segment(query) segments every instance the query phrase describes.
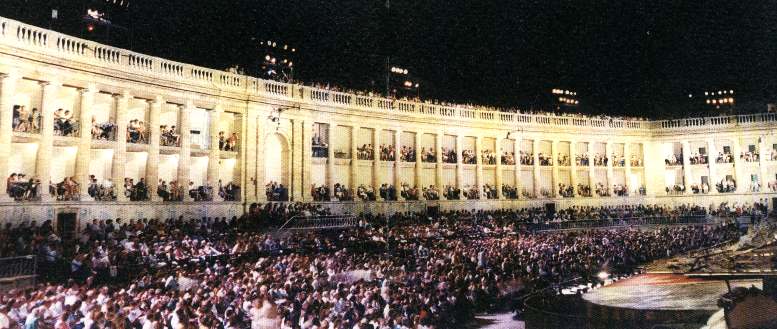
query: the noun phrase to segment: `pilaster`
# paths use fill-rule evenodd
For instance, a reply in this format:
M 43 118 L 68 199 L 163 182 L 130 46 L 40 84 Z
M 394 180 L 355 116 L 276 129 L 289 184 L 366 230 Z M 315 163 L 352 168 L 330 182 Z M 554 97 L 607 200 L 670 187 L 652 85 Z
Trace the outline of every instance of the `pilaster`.
M 8 188 L 6 178 L 9 174 L 9 158 L 11 151 L 13 131 L 12 121 L 13 119 L 13 97 L 16 92 L 16 86 L 19 79 L 18 73 L 13 72 L 9 74 L 0 74 L 0 174 L 4 175 L 0 181 L 0 202 L 7 201 L 12 201 L 11 197 L 6 192 Z
M 114 151 L 111 176 L 116 187 L 116 195 L 117 201 L 128 201 L 124 193 L 125 165 L 126 161 L 127 127 L 128 123 L 127 116 L 127 109 L 129 100 L 131 96 L 128 91 L 124 91 L 120 94 L 114 95 L 116 114 L 116 140 L 114 146 Z
M 161 201 L 161 198 L 157 195 L 158 179 L 159 181 L 158 165 L 160 157 L 160 141 L 161 137 L 160 122 L 161 109 L 165 101 L 162 96 L 156 96 L 154 99 L 149 101 L 150 110 L 149 115 L 149 123 L 150 129 L 148 158 L 146 166 L 146 181 L 150 199 L 152 201 Z
M 90 185 L 89 176 L 89 169 L 91 158 L 91 126 L 92 108 L 94 104 L 94 98 L 97 91 L 95 84 L 91 84 L 85 88 L 79 90 L 80 98 L 80 104 L 79 108 L 80 114 L 79 121 L 80 125 L 78 147 L 75 170 L 75 177 L 76 181 L 80 187 L 79 196 L 81 201 L 89 201 L 93 199 L 88 192 L 88 186 Z
M 177 173 L 179 186 L 183 186 L 185 190 L 184 193 L 184 201 L 193 201 L 188 192 L 188 188 L 190 180 L 190 169 L 191 147 L 191 129 L 190 116 L 195 107 L 193 103 L 190 99 L 180 109 L 180 131 L 181 137 L 178 168 L 178 172 Z

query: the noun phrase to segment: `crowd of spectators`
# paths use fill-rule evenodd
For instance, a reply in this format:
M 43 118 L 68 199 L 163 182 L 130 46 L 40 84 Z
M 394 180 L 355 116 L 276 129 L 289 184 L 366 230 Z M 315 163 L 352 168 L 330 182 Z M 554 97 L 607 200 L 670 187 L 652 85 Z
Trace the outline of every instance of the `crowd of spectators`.
M 64 178 L 61 182 L 56 183 L 50 182 L 49 185 L 49 193 L 58 201 L 78 201 L 80 196 L 80 185 L 76 182 L 75 177 L 68 176 Z
M 708 157 L 706 154 L 702 154 L 695 152 L 693 152 L 689 158 L 690 164 L 693 165 L 701 165 L 708 164 Z
M 228 138 L 224 131 L 219 131 L 218 135 L 219 145 L 219 150 L 224 151 L 235 152 L 237 151 L 238 139 L 237 133 L 234 132 L 228 135 Z M 314 139 L 315 141 L 315 136 Z
M 14 105 L 13 108 L 12 128 L 14 132 L 35 133 L 40 132 L 40 124 L 41 116 L 40 112 L 36 107 L 29 111 L 25 105 Z
M 606 155 L 600 154 L 596 153 L 598 154 L 595 154 L 593 159 L 594 163 L 593 162 L 594 166 L 607 166 L 608 164 L 608 158 Z
M 96 118 L 92 116 L 91 123 L 91 134 L 93 139 L 102 140 L 115 140 L 115 131 L 116 125 L 111 122 L 97 122 Z
M 623 184 L 614 184 L 613 187 L 613 194 L 616 196 L 621 196 L 621 197 L 625 196 L 629 196 L 629 191 L 627 186 Z
M 23 173 L 11 173 L 7 179 L 6 192 L 8 195 L 16 201 L 22 201 L 37 200 L 40 195 L 39 191 L 40 185 L 40 180 L 36 178 L 32 177 L 27 178 L 27 175 Z
M 363 144 L 363 145 L 357 148 L 357 159 L 360 160 L 373 160 L 374 158 L 374 150 L 372 144 Z
M 519 223 L 592 219 L 616 219 L 643 216 L 680 216 L 695 209 L 637 206 L 565 209 L 548 218 L 543 208 L 469 212 L 444 212 L 433 217 L 420 214 L 360 215 L 360 226 L 346 230 L 317 233 L 302 232 L 279 236 L 262 233 L 260 227 L 280 223 L 297 214 L 326 214 L 326 210 L 298 204 L 254 206 L 241 218 L 192 218 L 94 220 L 85 227 L 75 247 L 68 247 L 54 231 L 51 222 L 5 225 L 0 231 L 0 256 L 38 254 L 44 275 L 40 284 L 33 289 L 12 290 L 0 296 L 0 315 L 8 319 L 11 328 L 238 328 L 448 328 L 464 326 L 476 312 L 493 311 L 504 289 L 518 283 L 528 292 L 575 278 L 596 284 L 598 272 L 605 268 L 611 273 L 628 273 L 647 262 L 736 239 L 739 233 L 734 225 L 681 226 L 650 229 L 621 229 L 556 232 L 537 234 L 522 231 Z
M 563 183 L 559 183 L 558 186 L 558 196 L 566 198 L 574 197 L 574 187 L 570 185 L 567 185 Z
M 423 195 L 425 200 L 440 200 L 440 193 L 436 186 L 432 185 L 428 186 L 430 187 L 424 187 L 423 190 Z
M 592 195 L 590 185 L 582 184 L 578 184 L 577 188 L 577 192 L 579 196 L 586 197 L 592 197 Z
M 595 186 L 595 193 L 600 197 L 605 197 L 610 196 L 609 190 L 608 189 L 605 185 L 601 183 L 597 183 Z
M 535 154 L 522 151 L 519 151 L 519 156 L 520 164 L 523 165 L 533 165 L 534 163 L 534 155 Z
M 87 191 L 88 195 L 95 200 L 100 201 L 112 201 L 116 199 L 115 189 L 115 185 L 110 178 L 106 179 L 101 182 L 97 179 L 95 175 L 90 175 L 89 180 L 89 185 Z
M 636 155 L 631 155 L 630 163 L 632 167 L 642 167 L 643 165 L 643 161 L 641 157 L 637 157 Z
M 733 155 L 729 152 L 719 152 L 719 153 L 716 159 L 716 163 L 722 164 L 723 163 L 733 163 L 734 157 L 733 159 Z
M 400 160 L 404 162 L 415 162 L 416 160 L 416 153 L 415 148 L 409 146 L 405 146 L 403 145 L 400 150 Z
M 379 148 L 380 156 L 380 160 L 383 161 L 395 161 L 396 157 L 396 150 L 394 145 L 390 144 L 389 145 L 381 144 Z
M 451 149 L 444 147 L 441 148 L 442 162 L 444 163 L 448 163 L 453 164 L 457 163 L 457 155 L 455 149 Z
M 422 158 L 421 159 L 422 162 L 433 163 L 435 163 L 437 160 L 436 154 L 434 149 L 432 148 L 428 148 L 422 147 L 421 154 Z
M 737 186 L 737 184 L 733 177 L 726 177 L 718 183 L 716 184 L 716 188 L 719 193 L 727 193 L 736 192 Z
M 63 110 L 61 107 L 54 112 L 54 131 L 55 135 L 62 136 L 74 136 L 78 130 L 78 126 L 77 122 L 73 117 L 73 113 L 69 110 Z
M 576 165 L 579 166 L 589 166 L 589 158 L 590 160 L 588 153 L 584 153 L 582 154 L 577 154 L 575 157 Z
M 406 183 L 401 184 L 401 189 L 400 194 L 403 199 L 406 200 L 412 201 L 419 200 L 420 193 L 418 187 L 414 186 L 412 187 L 411 188 L 409 184 Z
M 498 197 L 498 193 L 499 193 L 495 185 L 485 184 L 483 187 L 483 196 L 487 199 L 497 199 Z
M 360 200 L 365 201 L 376 201 L 377 197 L 375 190 L 372 186 L 369 186 L 362 184 L 358 186 L 356 195 Z
M 537 156 L 538 157 L 539 165 L 542 166 L 552 166 L 553 164 L 552 156 L 549 154 L 544 153 L 540 152 Z
M 315 157 L 328 157 L 328 147 L 327 143 L 323 142 L 323 141 L 319 134 L 316 133 L 312 138 L 312 156 Z
M 514 152 L 504 152 L 501 157 L 501 163 L 504 165 L 516 165 Z
M 462 164 L 476 164 L 477 161 L 475 153 L 473 150 L 469 150 L 465 149 L 466 150 L 462 150 Z
M 265 190 L 266 196 L 268 201 L 289 201 L 289 192 L 287 187 L 280 183 L 274 181 L 270 181 L 265 186 Z
M 463 188 L 463 194 L 465 199 L 468 200 L 475 200 L 480 198 L 480 191 L 476 185 L 465 185 Z
M 160 125 L 160 146 L 176 147 L 180 146 L 180 136 L 175 125 L 168 126 L 166 125 Z
M 128 200 L 133 201 L 145 201 L 149 200 L 148 188 L 145 182 L 145 178 L 140 178 L 136 183 L 133 178 L 125 178 L 124 180 L 123 191 L 124 195 Z
M 681 153 L 679 154 L 673 154 L 669 156 L 669 157 L 665 159 L 665 165 L 672 166 L 682 166 L 683 164 L 683 154 Z
M 700 183 L 702 184 L 697 183 L 693 183 L 690 187 L 692 191 L 693 194 L 705 194 L 709 193 L 709 185 L 706 183 Z
M 621 154 L 621 155 L 614 153 L 612 154 L 611 155 L 612 165 L 615 167 L 625 167 L 626 165 L 626 161 L 625 157 Z
M 164 180 L 160 179 L 157 186 L 157 195 L 164 201 L 183 201 L 185 192 L 183 187 L 177 180 L 173 180 L 168 183 Z
M 571 165 L 571 161 L 569 155 L 564 153 L 560 153 L 558 154 L 557 155 L 557 164 L 560 166 L 569 166 Z
M 396 188 L 393 184 L 389 184 L 383 183 L 379 188 L 379 194 L 382 200 L 389 201 L 396 201 L 397 199 L 397 192 Z
M 146 125 L 144 121 L 136 119 L 132 119 L 128 124 L 126 130 L 127 128 L 126 141 L 129 143 L 148 143 L 148 130 Z
M 336 183 L 334 186 L 334 196 L 336 200 L 341 201 L 353 201 L 354 199 L 353 193 L 351 189 L 350 189 L 346 186 L 342 184 Z
M 483 150 L 481 156 L 481 158 L 482 164 L 487 165 L 496 165 L 497 157 L 495 152 L 491 150 Z
M 668 195 L 679 195 L 684 194 L 686 189 L 684 185 L 680 184 L 673 184 L 675 185 L 665 187 L 665 190 Z
M 450 185 L 445 185 L 443 191 L 443 196 L 444 196 L 446 200 L 459 200 L 461 197 L 461 192 L 462 192 L 458 187 Z
M 748 162 L 758 162 L 760 158 L 758 153 L 756 152 L 758 151 L 748 151 L 744 152 L 741 152 L 740 157 L 743 161 Z
M 509 199 L 517 199 L 518 197 L 518 191 L 516 187 L 511 185 L 506 184 L 502 184 L 502 194 L 504 198 Z

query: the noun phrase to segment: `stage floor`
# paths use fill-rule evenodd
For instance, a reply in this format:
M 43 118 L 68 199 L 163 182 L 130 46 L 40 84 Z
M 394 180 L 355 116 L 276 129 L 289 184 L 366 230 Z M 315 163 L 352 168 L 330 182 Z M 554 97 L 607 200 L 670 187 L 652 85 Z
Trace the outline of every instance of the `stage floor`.
M 717 301 L 720 296 L 728 291 L 725 281 L 719 280 L 707 280 L 691 278 L 678 274 L 642 274 L 631 278 L 625 279 L 587 293 L 582 296 L 588 302 L 608 307 L 641 310 L 718 310 Z M 761 280 L 738 280 L 730 281 L 732 289 L 736 287 L 749 287 L 754 285 L 760 289 L 762 288 Z

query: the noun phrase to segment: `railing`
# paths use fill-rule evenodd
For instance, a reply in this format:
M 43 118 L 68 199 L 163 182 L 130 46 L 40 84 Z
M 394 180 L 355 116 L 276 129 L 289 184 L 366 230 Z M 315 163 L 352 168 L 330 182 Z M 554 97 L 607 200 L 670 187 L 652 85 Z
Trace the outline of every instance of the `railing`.
M 331 229 L 354 227 L 358 225 L 358 219 L 352 215 L 319 216 L 294 215 L 290 218 L 278 229 L 279 231 L 286 230 L 308 230 Z
M 704 224 L 708 223 L 706 215 L 689 215 L 676 218 L 672 218 L 664 216 L 656 217 L 638 217 L 618 219 L 584 220 L 526 224 L 527 228 L 533 231 L 545 231 L 556 230 L 601 228 L 608 227 L 642 226 L 657 225 L 670 225 L 675 224 L 679 225 L 700 224 Z
M 0 258 L 0 279 L 7 278 L 36 276 L 37 267 L 36 256 L 32 255 L 27 256 Z
M 759 125 L 777 122 L 777 114 L 773 113 L 654 121 L 608 119 L 500 112 L 471 106 L 448 106 L 408 100 L 394 100 L 381 97 L 358 95 L 250 77 L 186 64 L 146 55 L 85 40 L 0 17 L 0 44 L 66 58 L 104 66 L 146 76 L 151 79 L 166 78 L 176 81 L 185 80 L 202 87 L 218 88 L 235 93 L 247 93 L 286 99 L 306 100 L 312 102 L 351 107 L 382 113 L 399 111 L 404 115 L 422 118 L 439 119 L 455 118 L 466 121 L 496 122 L 511 125 L 540 126 L 563 126 L 611 129 L 645 130 L 654 129 L 676 129 L 695 127 Z

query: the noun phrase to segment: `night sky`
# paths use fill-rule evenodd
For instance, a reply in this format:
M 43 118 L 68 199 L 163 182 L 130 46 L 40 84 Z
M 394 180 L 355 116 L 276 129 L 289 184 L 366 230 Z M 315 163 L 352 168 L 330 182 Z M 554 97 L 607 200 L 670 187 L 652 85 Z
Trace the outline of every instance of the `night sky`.
M 387 10 L 386 0 L 274 1 L 244 0 L 132 0 L 129 10 L 110 8 L 111 20 L 129 31 L 116 30 L 107 42 L 144 53 L 218 69 L 236 64 L 253 69 L 263 55 L 257 42 L 271 38 L 298 48 L 295 77 L 304 81 L 328 82 L 353 89 L 384 90 L 385 56 L 389 54 L 396 65 L 408 68 L 414 78 L 421 81 L 421 97 L 460 102 L 551 109 L 548 93 L 553 87 L 577 90 L 582 105 L 571 111 L 659 117 L 713 113 L 711 108 L 695 105 L 705 89 L 735 89 L 738 112 L 762 111 L 775 97 L 777 86 L 774 78 L 777 67 L 777 1 L 550 1 L 392 0 Z M 89 1 L 65 0 L 2 0 L 0 15 L 103 42 L 106 36 L 100 31 L 87 33 L 79 19 Z M 60 9 L 60 19 L 52 24 L 48 18 L 52 7 Z M 689 101 L 688 93 L 694 94 L 696 103 Z

